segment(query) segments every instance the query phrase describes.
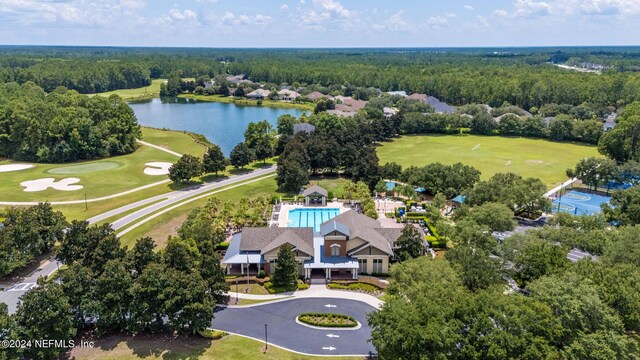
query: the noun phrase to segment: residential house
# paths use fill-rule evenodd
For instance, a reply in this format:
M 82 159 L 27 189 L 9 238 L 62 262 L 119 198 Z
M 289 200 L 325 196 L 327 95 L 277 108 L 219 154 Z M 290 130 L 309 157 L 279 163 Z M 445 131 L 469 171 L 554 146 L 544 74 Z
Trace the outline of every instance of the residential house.
M 297 99 L 297 98 L 301 96 L 298 92 L 291 90 L 287 89 L 283 89 L 279 91 L 278 92 L 278 99 L 284 101 L 293 101 Z
M 617 113 L 613 112 L 607 117 L 603 125 L 603 130 L 605 131 L 609 131 L 613 129 L 616 125 Z
M 411 100 L 422 101 L 426 102 L 428 98 L 427 94 L 415 93 L 408 96 L 407 99 Z
M 257 89 L 244 96 L 248 98 L 256 100 L 263 100 L 266 98 L 268 98 L 271 93 L 271 91 L 270 90 L 262 89 Z
M 399 110 L 397 108 L 385 107 L 383 109 L 384 116 L 387 118 L 390 118 L 398 113 Z
M 390 91 L 386 93 L 392 96 L 398 96 L 407 97 L 407 95 L 406 91 Z
M 322 98 L 328 98 L 328 96 L 317 91 L 314 91 L 307 95 L 306 97 L 312 101 L 316 102 L 315 101 Z
M 436 113 L 445 114 L 449 114 L 454 113 L 456 112 L 456 108 L 449 105 L 432 96 L 429 96 L 426 101 L 428 103 L 433 107 Z

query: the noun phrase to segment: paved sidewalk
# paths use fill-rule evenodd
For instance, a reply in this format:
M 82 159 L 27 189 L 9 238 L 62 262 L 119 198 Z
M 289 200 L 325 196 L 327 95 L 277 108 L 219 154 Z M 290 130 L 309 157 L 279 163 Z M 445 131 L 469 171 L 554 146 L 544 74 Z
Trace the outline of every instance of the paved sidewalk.
M 310 298 L 333 298 L 359 301 L 367 304 L 377 309 L 381 308 L 383 301 L 371 295 L 363 293 L 339 290 L 330 290 L 324 285 L 311 285 L 309 289 L 300 291 L 290 292 L 280 294 L 260 295 L 231 292 L 228 293 L 231 299 L 237 297 L 241 299 L 262 300 L 273 300 L 286 301 L 295 299 Z M 267 304 L 269 303 L 259 304 L 246 305 L 249 306 L 258 306 Z

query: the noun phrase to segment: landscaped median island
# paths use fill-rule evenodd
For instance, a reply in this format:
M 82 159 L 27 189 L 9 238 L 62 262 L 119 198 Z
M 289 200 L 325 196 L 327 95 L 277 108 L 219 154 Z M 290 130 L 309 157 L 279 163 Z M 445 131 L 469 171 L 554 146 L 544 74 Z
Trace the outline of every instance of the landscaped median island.
M 246 276 L 240 277 L 230 276 L 225 280 L 230 286 L 230 290 L 234 292 L 244 293 L 256 295 L 260 295 L 275 294 L 287 292 L 299 291 L 308 289 L 309 285 L 299 279 L 296 287 L 291 287 L 287 288 L 274 286 L 269 277 L 260 278 L 255 276 Z
M 297 320 L 305 324 L 312 326 L 327 328 L 356 328 L 359 324 L 357 320 L 351 316 L 342 314 L 324 313 L 305 313 L 298 315 Z
M 383 295 L 386 291 L 388 284 L 379 280 L 375 278 L 364 276 L 360 276 L 358 280 L 333 280 L 331 283 L 327 284 L 327 288 L 337 290 L 343 290 L 359 292 L 366 293 L 374 296 L 378 296 Z

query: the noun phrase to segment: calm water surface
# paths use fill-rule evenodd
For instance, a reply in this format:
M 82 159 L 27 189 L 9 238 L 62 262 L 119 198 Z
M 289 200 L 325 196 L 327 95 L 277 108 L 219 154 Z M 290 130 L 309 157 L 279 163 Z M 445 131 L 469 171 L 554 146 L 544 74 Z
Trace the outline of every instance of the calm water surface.
M 227 156 L 236 145 L 244 140 L 244 131 L 249 123 L 266 120 L 275 126 L 278 117 L 284 114 L 290 114 L 297 117 L 303 114 L 303 110 L 248 106 L 239 106 L 232 104 L 213 102 L 199 102 L 192 99 L 173 98 L 165 99 L 156 99 L 128 104 L 135 111 L 139 124 L 145 126 L 182 130 L 203 134 L 208 140 L 219 145 Z

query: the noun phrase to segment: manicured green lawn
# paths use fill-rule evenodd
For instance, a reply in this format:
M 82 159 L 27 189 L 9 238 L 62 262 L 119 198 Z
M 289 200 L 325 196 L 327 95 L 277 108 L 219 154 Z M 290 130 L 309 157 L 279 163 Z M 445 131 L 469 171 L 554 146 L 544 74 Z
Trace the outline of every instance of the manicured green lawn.
M 258 100 L 242 99 L 238 99 L 231 96 L 212 95 L 210 96 L 206 95 L 184 94 L 183 95 L 179 95 L 179 97 L 195 99 L 201 101 L 205 101 L 229 103 L 233 103 L 237 105 L 254 106 L 258 106 Z M 316 104 L 310 103 L 293 103 L 280 101 L 266 100 L 262 100 L 262 106 L 268 107 L 293 108 L 310 111 L 314 110 Z
M 86 197 L 90 199 L 114 194 L 167 179 L 167 175 L 153 176 L 144 174 L 145 162 L 165 162 L 174 163 L 178 158 L 173 155 L 148 146 L 141 146 L 138 150 L 131 154 L 92 161 L 63 164 L 33 164 L 36 166 L 29 169 L 2 173 L 0 184 L 0 201 L 55 201 L 82 200 Z M 75 191 L 63 191 L 50 188 L 46 190 L 34 192 L 25 192 L 21 182 L 44 178 L 53 178 L 57 181 L 67 178 L 78 178 L 83 188 Z M 12 163 L 11 161 L 3 161 L 2 165 Z M 168 185 L 164 184 L 165 191 L 169 191 Z M 157 194 L 164 192 L 160 190 Z
M 160 92 L 160 86 L 166 79 L 158 79 L 152 80 L 152 84 L 146 87 L 131 89 L 123 89 L 100 93 L 94 94 L 92 95 L 109 96 L 113 94 L 117 94 L 125 100 L 143 99 L 150 98 L 158 97 Z
M 99 360 L 113 359 L 124 360 L 136 360 L 140 359 L 149 360 L 194 359 L 231 360 L 251 360 L 255 359 L 272 360 L 294 360 L 329 359 L 325 357 L 304 356 L 271 346 L 265 354 L 263 351 L 264 343 L 239 336 L 229 335 L 219 340 L 211 340 L 199 337 L 177 338 L 171 338 L 159 336 L 143 336 L 134 337 L 112 336 L 96 340 L 96 348 L 82 347 L 75 347 L 69 354 L 69 358 L 80 360 L 86 359 Z M 330 357 L 337 360 L 358 359 L 357 357 Z
M 540 179 L 551 188 L 561 183 L 567 179 L 565 172 L 566 168 L 572 168 L 582 158 L 600 156 L 596 147 L 579 144 L 554 142 L 538 139 L 500 137 L 496 136 L 454 135 L 447 136 L 426 135 L 422 136 L 406 136 L 382 144 L 377 150 L 381 165 L 387 162 L 396 162 L 405 168 L 412 165 L 421 166 L 435 162 L 450 164 L 458 162 L 473 166 L 482 172 L 481 178 L 486 179 L 499 172 L 514 172 L 526 177 L 535 177 Z
M 168 149 L 183 154 L 188 154 L 200 157 L 206 152 L 206 146 L 196 143 L 190 135 L 181 132 L 142 127 L 142 140 Z

